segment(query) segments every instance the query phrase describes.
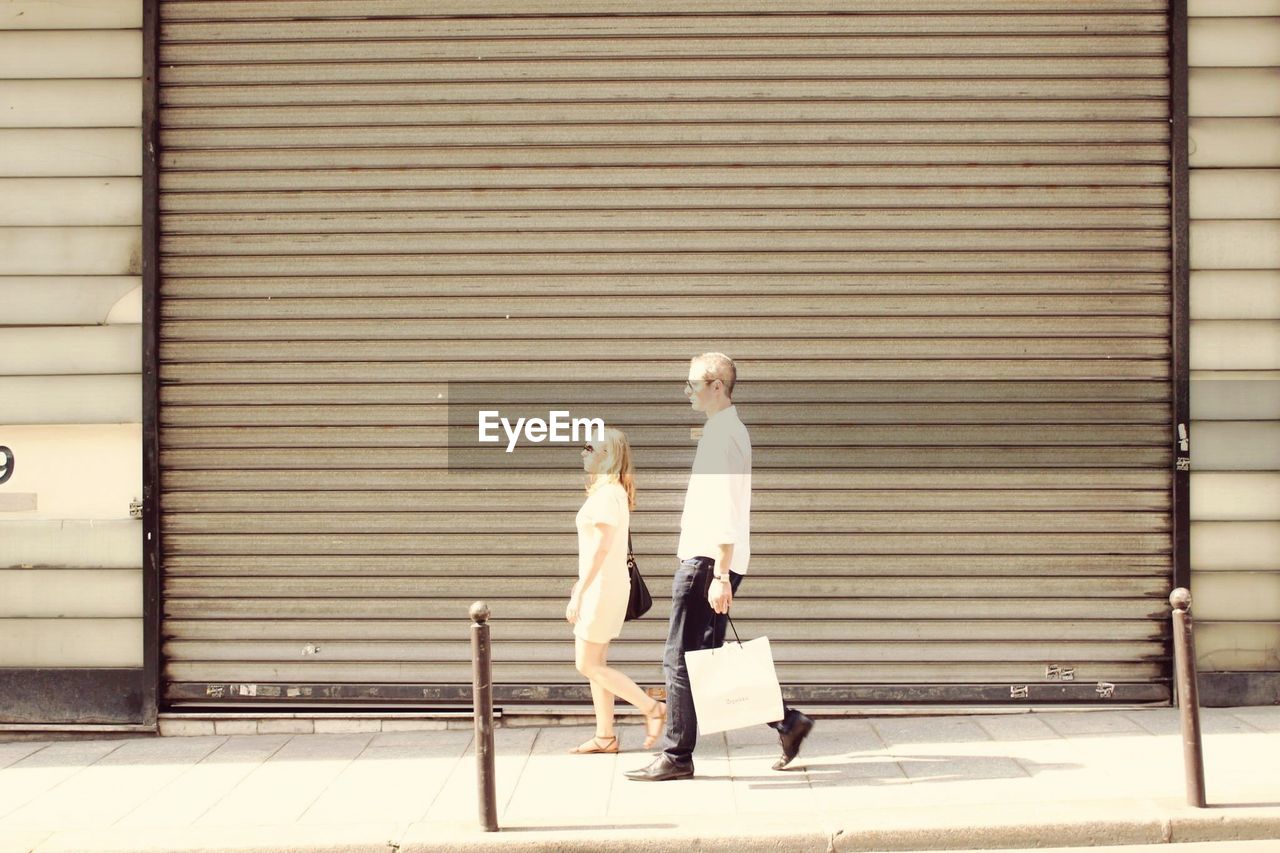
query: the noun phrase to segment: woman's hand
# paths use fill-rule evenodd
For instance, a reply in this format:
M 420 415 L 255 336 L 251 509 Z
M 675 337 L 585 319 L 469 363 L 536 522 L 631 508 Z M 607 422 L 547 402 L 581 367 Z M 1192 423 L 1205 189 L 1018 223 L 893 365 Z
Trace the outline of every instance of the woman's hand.
M 571 625 L 575 625 L 578 620 L 581 607 L 581 582 L 574 584 L 566 609 L 566 619 Z

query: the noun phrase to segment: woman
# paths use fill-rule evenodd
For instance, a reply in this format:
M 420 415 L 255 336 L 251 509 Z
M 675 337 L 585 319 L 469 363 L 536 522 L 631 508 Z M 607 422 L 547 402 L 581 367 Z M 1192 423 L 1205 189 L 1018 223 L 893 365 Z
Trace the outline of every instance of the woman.
M 643 748 L 651 748 L 663 731 L 667 705 L 648 696 L 631 678 L 607 665 L 608 644 L 622 632 L 631 584 L 626 563 L 630 512 L 635 503 L 634 474 L 629 444 L 622 431 L 606 428 L 603 442 L 586 445 L 582 452 L 584 468 L 587 474 L 587 498 L 576 517 L 579 552 L 579 579 L 574 586 L 566 610 L 566 619 L 573 625 L 576 642 L 575 660 L 578 671 L 589 679 L 596 720 L 596 735 L 571 751 L 576 754 L 618 753 L 618 740 L 614 730 L 614 696 L 618 696 L 637 707 L 645 715 L 646 735 Z

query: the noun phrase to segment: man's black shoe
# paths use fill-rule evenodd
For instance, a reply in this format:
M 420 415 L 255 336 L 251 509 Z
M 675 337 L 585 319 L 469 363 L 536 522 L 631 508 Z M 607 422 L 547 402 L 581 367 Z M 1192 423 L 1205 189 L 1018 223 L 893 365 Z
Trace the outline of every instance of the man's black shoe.
M 662 781 L 692 778 L 694 774 L 694 770 L 692 762 L 687 765 L 680 765 L 673 761 L 665 754 L 660 754 L 652 763 L 641 769 L 626 772 L 625 776 L 629 779 L 637 781 Z
M 772 770 L 783 770 L 796 758 L 803 742 L 810 732 L 814 724 L 813 720 L 802 713 L 797 712 L 790 728 L 787 732 L 778 734 L 782 750 L 782 755 L 772 766 Z

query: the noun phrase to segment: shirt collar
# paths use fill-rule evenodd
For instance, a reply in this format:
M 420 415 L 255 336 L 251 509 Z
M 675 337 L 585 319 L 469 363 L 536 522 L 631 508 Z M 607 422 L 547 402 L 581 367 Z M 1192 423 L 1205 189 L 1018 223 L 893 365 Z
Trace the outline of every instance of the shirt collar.
M 736 410 L 736 406 L 731 404 L 730 406 L 718 412 L 707 419 L 706 426 L 710 426 L 718 421 L 726 422 L 737 419 Z

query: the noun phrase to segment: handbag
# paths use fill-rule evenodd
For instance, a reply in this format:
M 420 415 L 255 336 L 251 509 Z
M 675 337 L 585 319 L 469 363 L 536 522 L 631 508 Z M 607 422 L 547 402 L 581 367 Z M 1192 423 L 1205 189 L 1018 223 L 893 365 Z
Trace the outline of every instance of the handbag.
M 707 734 L 775 722 L 784 718 L 784 705 L 768 638 L 761 637 L 742 643 L 734 627 L 735 642 L 724 643 L 720 648 L 685 652 L 685 659 L 700 734 Z
M 634 557 L 630 532 L 628 538 L 627 568 L 630 580 L 630 590 L 625 619 L 629 621 L 637 619 L 644 615 L 652 606 L 652 597 L 644 581 Z

